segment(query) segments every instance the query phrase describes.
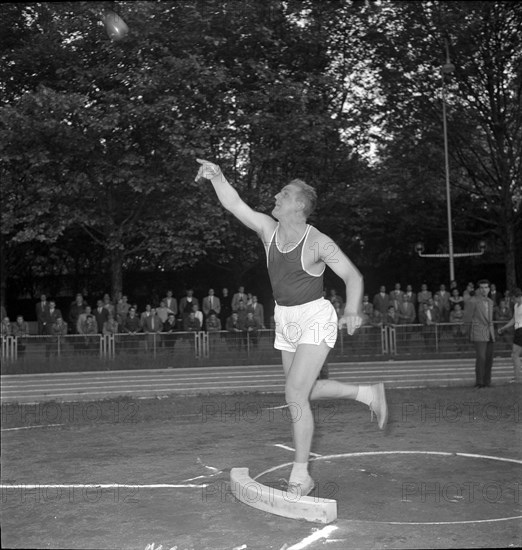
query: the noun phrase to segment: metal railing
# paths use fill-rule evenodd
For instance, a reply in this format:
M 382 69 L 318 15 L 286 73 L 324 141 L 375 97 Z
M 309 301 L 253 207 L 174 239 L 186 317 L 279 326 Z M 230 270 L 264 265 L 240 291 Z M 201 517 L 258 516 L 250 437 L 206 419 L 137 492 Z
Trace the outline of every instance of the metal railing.
M 139 368 L 194 367 L 192 366 L 274 363 L 280 363 L 280 352 L 273 347 L 274 330 L 264 329 L 255 333 L 207 332 L 142 333 L 133 334 L 42 336 L 27 336 L 21 337 L 1 336 L 2 373 L 126 369 Z M 422 357 L 461 356 L 474 353 L 473 347 L 462 329 L 462 325 L 447 323 L 426 326 L 418 324 L 375 326 L 363 326 L 352 336 L 348 336 L 345 331 L 339 331 L 337 342 L 329 357 L 330 362 Z M 497 338 L 496 353 L 508 353 L 511 348 L 511 336 L 507 333 Z

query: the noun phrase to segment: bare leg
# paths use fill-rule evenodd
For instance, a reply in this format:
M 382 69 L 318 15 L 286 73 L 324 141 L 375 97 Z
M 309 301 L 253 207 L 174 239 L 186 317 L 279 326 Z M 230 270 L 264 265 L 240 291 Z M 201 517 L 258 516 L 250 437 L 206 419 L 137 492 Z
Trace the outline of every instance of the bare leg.
M 330 349 L 324 341 L 319 345 L 303 344 L 298 346 L 296 353 L 282 351 L 283 366 L 286 378 L 285 394 L 287 403 L 291 405 L 290 410 L 293 422 L 294 445 L 296 449 L 295 462 L 307 462 L 309 457 L 314 427 L 313 416 L 310 406 L 310 400 L 323 399 L 353 399 L 366 404 L 376 413 L 380 429 L 384 427 L 387 421 L 387 408 L 383 384 L 369 385 L 347 384 L 332 380 L 316 380 Z
M 286 378 L 285 394 L 287 403 L 291 405 L 290 410 L 292 417 L 292 425 L 295 449 L 295 463 L 306 463 L 309 457 L 314 427 L 313 415 L 310 406 L 310 396 L 318 375 L 330 349 L 324 341 L 320 345 L 304 344 L 299 345 L 295 353 L 282 352 L 283 362 Z

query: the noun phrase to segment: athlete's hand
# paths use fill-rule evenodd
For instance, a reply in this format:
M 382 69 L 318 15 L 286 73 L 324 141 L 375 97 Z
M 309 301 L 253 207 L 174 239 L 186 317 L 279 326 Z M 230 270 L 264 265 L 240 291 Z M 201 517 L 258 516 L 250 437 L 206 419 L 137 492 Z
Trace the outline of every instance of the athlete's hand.
M 196 159 L 200 166 L 195 181 L 198 182 L 202 178 L 208 179 L 210 180 L 220 174 L 221 170 L 219 166 L 215 164 L 205 160 L 201 159 Z
M 348 335 L 353 335 L 357 329 L 361 327 L 363 321 L 362 317 L 359 313 L 345 312 L 339 320 L 339 327 L 341 330 L 345 324 L 346 326 Z

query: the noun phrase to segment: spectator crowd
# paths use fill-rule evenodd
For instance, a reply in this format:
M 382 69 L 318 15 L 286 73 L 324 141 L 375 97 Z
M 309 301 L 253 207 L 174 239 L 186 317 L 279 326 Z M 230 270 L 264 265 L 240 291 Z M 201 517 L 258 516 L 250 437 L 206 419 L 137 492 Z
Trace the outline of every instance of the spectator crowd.
M 108 293 L 94 303 L 89 305 L 82 294 L 77 294 L 70 306 L 66 317 L 57 307 L 55 301 L 42 294 L 34 309 L 38 335 L 55 335 L 77 334 L 82 335 L 190 332 L 194 331 L 248 333 L 253 338 L 258 330 L 266 328 L 264 307 L 255 295 L 245 291 L 245 286 L 240 286 L 233 295 L 224 287 L 218 297 L 212 287 L 201 300 L 194 295 L 193 289 L 188 288 L 183 296 L 176 298 L 170 289 L 158 303 L 148 303 L 141 312 L 136 303 L 130 302 L 127 295 L 120 295 L 113 301 Z M 465 306 L 475 292 L 475 285 L 471 282 L 461 291 L 456 282 L 452 281 L 448 288 L 442 283 L 435 289 L 428 289 L 428 284 L 423 284 L 416 292 L 409 283 L 403 290 L 401 283 L 396 283 L 390 292 L 383 284 L 375 295 L 364 294 L 362 308 L 363 324 L 372 326 L 421 324 L 427 326 L 442 323 L 462 324 Z M 501 294 L 492 283 L 490 297 L 495 304 L 494 321 L 507 322 L 513 316 L 514 300 L 509 290 Z M 25 336 L 29 334 L 29 325 L 21 314 L 12 323 L 2 306 L 1 336 Z M 332 302 L 340 318 L 344 307 L 343 298 L 333 289 L 324 292 L 324 297 Z M 273 318 L 270 318 L 268 325 L 273 329 Z
M 90 305 L 81 293 L 77 294 L 65 316 L 57 307 L 55 301 L 42 294 L 34 309 L 38 335 L 50 335 L 57 336 L 71 334 L 83 335 L 112 334 L 162 333 L 203 331 L 212 332 L 223 331 L 249 333 L 252 337 L 259 330 L 265 328 L 265 314 L 263 306 L 254 294 L 245 292 L 244 286 L 240 286 L 235 294 L 230 294 L 227 288 L 223 288 L 219 297 L 211 287 L 207 295 L 200 299 L 194 295 L 193 289 L 187 289 L 184 295 L 177 300 L 170 289 L 158 303 L 147 303 L 141 312 L 137 304 L 130 302 L 127 295 L 120 295 L 114 302 L 107 293 L 94 304 Z M 2 305 L 1 336 L 26 336 L 30 334 L 29 325 L 21 314 L 17 316 L 16 322 L 12 323 Z

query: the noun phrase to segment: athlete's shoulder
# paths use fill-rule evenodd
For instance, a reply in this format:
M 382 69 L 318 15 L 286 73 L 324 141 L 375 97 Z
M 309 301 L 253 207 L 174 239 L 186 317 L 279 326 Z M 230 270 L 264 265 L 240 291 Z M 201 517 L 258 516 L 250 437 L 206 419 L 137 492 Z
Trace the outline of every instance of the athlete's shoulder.
M 316 242 L 332 242 L 332 240 L 329 236 L 322 232 L 314 226 L 313 226 L 309 224 L 309 231 L 308 236 L 309 240 L 312 240 Z

